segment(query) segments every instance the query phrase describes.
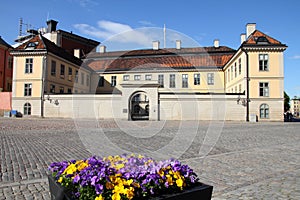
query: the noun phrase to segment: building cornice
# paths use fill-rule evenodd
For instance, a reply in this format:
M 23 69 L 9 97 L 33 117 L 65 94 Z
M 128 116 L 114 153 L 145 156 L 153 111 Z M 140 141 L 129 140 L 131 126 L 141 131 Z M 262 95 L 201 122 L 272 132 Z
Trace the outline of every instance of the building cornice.
M 10 54 L 14 56 L 24 56 L 28 55 L 32 56 L 34 55 L 38 56 L 42 56 L 48 53 L 47 50 L 23 50 L 19 51 L 13 50 L 15 51 L 11 51 Z

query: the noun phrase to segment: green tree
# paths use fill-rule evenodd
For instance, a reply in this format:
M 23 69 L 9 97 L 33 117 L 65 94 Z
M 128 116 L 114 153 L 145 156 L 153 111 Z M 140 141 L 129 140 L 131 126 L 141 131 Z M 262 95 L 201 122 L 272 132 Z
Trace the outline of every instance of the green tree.
M 286 92 L 284 92 L 284 112 L 287 112 L 290 108 L 290 98 Z

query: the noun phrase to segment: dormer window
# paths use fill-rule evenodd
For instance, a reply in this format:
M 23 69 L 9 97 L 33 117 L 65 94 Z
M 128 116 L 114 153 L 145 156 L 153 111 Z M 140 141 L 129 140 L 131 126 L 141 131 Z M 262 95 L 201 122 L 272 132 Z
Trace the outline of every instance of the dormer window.
M 269 44 L 269 42 L 267 38 L 263 36 L 261 36 L 256 39 L 256 44 Z
M 27 44 L 26 49 L 35 49 L 37 45 L 35 42 L 31 42 Z

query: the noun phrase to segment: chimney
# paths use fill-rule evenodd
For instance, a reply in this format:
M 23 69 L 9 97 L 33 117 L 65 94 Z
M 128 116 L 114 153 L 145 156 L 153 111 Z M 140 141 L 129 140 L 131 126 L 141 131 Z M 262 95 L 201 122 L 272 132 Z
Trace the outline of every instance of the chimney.
M 101 53 L 106 53 L 106 46 L 102 45 L 101 44 L 99 51 Z
M 47 27 L 48 25 L 47 32 L 48 33 L 50 33 L 56 31 L 56 27 L 58 22 L 54 20 L 50 20 L 48 21 L 47 22 Z
M 179 50 L 181 49 L 181 40 L 176 40 L 176 49 Z
M 248 23 L 246 26 L 246 37 L 248 38 L 256 29 L 256 23 Z
M 241 43 L 241 44 L 246 41 L 246 34 L 244 33 L 240 35 Z
M 214 46 L 215 48 L 219 48 L 219 39 L 215 39 L 214 42 Z
M 80 49 L 74 49 L 74 56 L 78 58 L 80 58 Z
M 153 41 L 153 50 L 159 50 L 160 42 L 158 41 Z

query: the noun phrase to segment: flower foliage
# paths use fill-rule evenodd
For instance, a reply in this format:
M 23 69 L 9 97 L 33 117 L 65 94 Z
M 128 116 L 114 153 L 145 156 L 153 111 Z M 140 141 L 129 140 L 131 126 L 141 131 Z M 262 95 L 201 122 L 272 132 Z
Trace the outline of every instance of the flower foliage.
M 123 155 L 121 156 L 111 156 L 103 158 L 94 156 L 84 160 L 75 160 L 59 162 L 55 162 L 50 165 L 49 169 L 57 182 L 68 189 L 76 199 L 84 200 L 85 199 L 106 200 L 110 199 L 115 200 L 148 199 L 152 197 L 170 193 L 179 192 L 185 189 L 193 186 L 199 182 L 197 176 L 189 166 L 181 164 L 178 160 L 172 159 L 158 162 L 146 157 L 131 155 Z

